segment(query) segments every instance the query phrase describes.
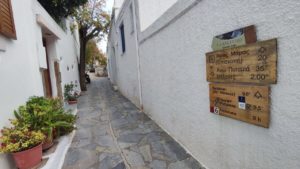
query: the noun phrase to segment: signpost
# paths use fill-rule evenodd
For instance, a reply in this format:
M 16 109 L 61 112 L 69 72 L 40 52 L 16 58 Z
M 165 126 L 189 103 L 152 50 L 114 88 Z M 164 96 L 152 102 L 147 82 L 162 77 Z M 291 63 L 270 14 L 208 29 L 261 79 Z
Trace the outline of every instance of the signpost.
M 272 38 L 271 40 L 263 41 L 251 44 L 233 48 L 212 52 L 206 53 L 206 65 L 207 81 L 211 82 L 242 83 L 248 83 L 271 84 L 275 84 L 277 80 L 277 40 Z
M 209 90 L 210 98 L 210 111 L 213 113 L 243 121 L 249 123 L 264 127 L 269 127 L 269 86 L 250 86 L 231 84 L 216 84 L 212 83 L 209 85 L 210 91 Z
M 256 41 L 256 33 L 254 25 L 253 25 L 246 27 L 242 28 L 229 32 L 216 36 L 213 38 L 212 47 L 213 50 L 219 50 L 234 47 L 241 46 L 246 44 L 255 43 Z

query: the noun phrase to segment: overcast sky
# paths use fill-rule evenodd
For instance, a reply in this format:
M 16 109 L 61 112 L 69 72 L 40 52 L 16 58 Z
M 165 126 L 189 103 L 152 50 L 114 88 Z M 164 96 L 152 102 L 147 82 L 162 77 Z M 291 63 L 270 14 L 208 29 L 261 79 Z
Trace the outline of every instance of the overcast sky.
M 114 1 L 115 0 L 106 0 L 106 5 L 105 10 L 109 12 L 110 13 L 111 13 Z M 102 40 L 102 41 L 98 43 L 98 47 L 104 52 L 106 52 L 106 48 L 107 40 Z

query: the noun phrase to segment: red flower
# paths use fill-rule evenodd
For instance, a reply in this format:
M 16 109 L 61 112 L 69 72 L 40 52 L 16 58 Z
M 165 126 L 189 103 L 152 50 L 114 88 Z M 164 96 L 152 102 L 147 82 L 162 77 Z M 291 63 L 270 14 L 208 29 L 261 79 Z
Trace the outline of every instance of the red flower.
M 6 147 L 6 144 L 5 143 L 1 143 L 1 147 Z

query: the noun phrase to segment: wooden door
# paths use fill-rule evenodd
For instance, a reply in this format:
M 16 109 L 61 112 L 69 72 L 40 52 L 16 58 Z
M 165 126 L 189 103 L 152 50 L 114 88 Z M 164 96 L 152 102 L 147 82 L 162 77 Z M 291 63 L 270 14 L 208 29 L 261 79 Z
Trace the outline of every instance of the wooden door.
M 46 70 L 43 70 L 44 86 L 45 90 L 45 96 L 49 98 L 53 97 L 52 96 L 52 92 L 51 81 L 50 76 L 49 69 L 44 69 Z
M 47 49 L 46 47 L 47 43 L 46 45 L 46 40 L 47 39 L 43 38 L 43 46 L 45 47 L 46 53 L 46 57 L 47 65 L 48 69 L 44 69 L 43 72 L 44 84 L 45 92 L 45 96 L 49 98 L 53 97 L 52 96 L 52 91 L 51 78 L 49 68 L 49 59 Z
M 56 79 L 57 93 L 57 94 L 60 99 L 63 99 L 62 90 L 61 83 L 62 79 L 61 81 L 61 75 L 59 63 L 56 61 L 54 63 L 55 73 Z

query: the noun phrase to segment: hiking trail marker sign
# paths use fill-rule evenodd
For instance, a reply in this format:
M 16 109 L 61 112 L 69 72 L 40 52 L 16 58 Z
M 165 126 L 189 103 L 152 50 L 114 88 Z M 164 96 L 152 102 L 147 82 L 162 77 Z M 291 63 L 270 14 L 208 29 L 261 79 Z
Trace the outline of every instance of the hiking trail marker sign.
M 231 84 L 219 84 L 211 83 L 209 84 L 210 104 L 210 112 L 220 115 L 232 118 L 249 123 L 268 128 L 269 126 L 269 115 L 270 117 L 269 108 L 269 95 L 270 91 L 268 86 L 254 86 Z
M 268 84 L 275 84 L 277 81 L 277 39 L 272 39 L 255 43 L 238 47 L 221 50 L 212 52 L 206 53 L 206 67 L 207 81 L 212 82 L 238 83 L 245 83 Z
M 223 49 L 235 47 L 244 45 L 246 44 L 255 43 L 257 39 L 256 37 L 256 33 L 255 26 L 253 25 L 237 29 L 233 31 L 228 32 L 214 37 L 212 43 L 212 48 L 214 51 Z

